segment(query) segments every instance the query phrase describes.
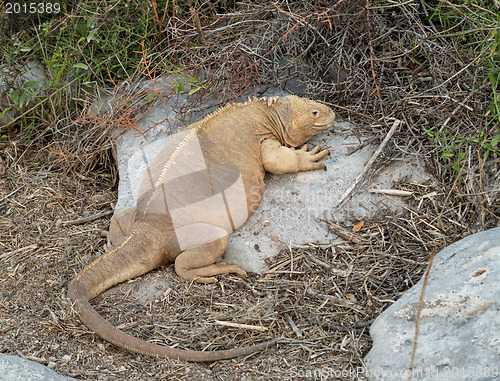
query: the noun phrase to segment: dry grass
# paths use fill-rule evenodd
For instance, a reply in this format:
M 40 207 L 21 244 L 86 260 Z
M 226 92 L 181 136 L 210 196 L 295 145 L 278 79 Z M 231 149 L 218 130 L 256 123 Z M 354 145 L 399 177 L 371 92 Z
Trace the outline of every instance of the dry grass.
M 190 380 L 288 379 L 293 372 L 320 369 L 355 371 L 370 348 L 369 323 L 423 276 L 431 250 L 438 250 L 469 234 L 498 225 L 500 210 L 498 192 L 492 191 L 498 182 L 500 162 L 495 152 L 483 163 L 481 144 L 470 144 L 468 158 L 460 162 L 460 171 L 454 171 L 439 158 L 439 142 L 431 142 L 424 130 L 449 130 L 464 137 L 474 137 L 485 128 L 487 134 L 493 134 L 495 126 L 486 127 L 485 112 L 488 90 L 470 92 L 478 69 L 474 65 L 475 57 L 467 57 L 441 38 L 433 38 L 436 28 L 425 22 L 418 1 L 396 7 L 387 2 L 384 13 L 367 2 L 343 0 L 328 6 L 319 2 L 277 2 L 273 5 L 245 2 L 231 4 L 231 11 L 208 20 L 205 8 L 187 15 L 170 18 L 165 30 L 165 57 L 176 57 L 178 62 L 218 91 L 218 98 L 231 100 L 251 85 L 277 82 L 295 68 L 306 63 L 311 71 L 298 77 L 305 83 L 305 95 L 343 106 L 338 113 L 358 125 L 360 138 L 388 133 L 384 123 L 396 117 L 404 126 L 392 139 L 377 167 L 407 153 L 419 154 L 439 185 L 400 183 L 396 188 L 415 192 L 401 216 L 380 211 L 379 217 L 365 220 L 356 242 L 334 240 L 334 235 L 317 238 L 327 244 L 311 244 L 283 251 L 269 263 L 269 270 L 261 276 L 251 275 L 247 280 L 226 275 L 218 285 L 197 285 L 180 281 L 169 266 L 112 289 L 94 301 L 96 307 L 110 322 L 141 338 L 183 348 L 216 350 L 279 338 L 278 348 L 244 358 L 210 364 L 193 364 L 126 353 L 96 337 L 79 322 L 64 295 L 67 285 L 77 272 L 103 252 L 100 232 L 109 226 L 105 218 L 80 225 L 58 226 L 56 220 L 69 220 L 110 210 L 116 196 L 111 154 L 101 148 L 112 141 L 102 131 L 129 121 L 123 113 L 104 119 L 85 119 L 87 124 L 67 124 L 62 131 L 73 139 L 59 140 L 61 157 L 69 157 L 72 144 L 87 148 L 73 160 L 56 164 L 53 153 L 38 140 L 28 145 L 21 140 L 0 142 L 0 155 L 7 170 L 0 177 L 0 352 L 24 356 L 54 367 L 60 373 L 83 379 L 121 380 L 170 378 Z M 161 288 L 154 300 L 141 304 L 134 295 L 145 284 Z M 242 330 L 217 325 L 215 319 L 267 327 L 267 331 Z M 205 89 L 196 93 L 196 108 L 213 94 Z M 281 66 L 278 58 L 286 55 L 294 58 Z M 204 44 L 192 44 L 195 39 L 202 33 Z M 100 147 L 90 150 L 99 135 Z M 216 12 L 219 5 L 204 4 Z M 195 26 L 194 18 L 198 17 L 201 30 Z
M 425 269 L 429 251 L 433 248 L 439 249 L 456 238 L 445 233 L 452 217 L 435 213 L 443 207 L 444 195 L 428 196 L 437 189 L 422 185 L 400 184 L 399 188 L 414 191 L 415 195 L 404 216 L 381 215 L 378 219 L 365 220 L 363 229 L 355 234 L 361 243 L 339 242 L 324 245 L 312 244 L 284 251 L 269 262 L 269 270 L 261 276 L 252 275 L 249 279 L 227 276 L 217 285 L 189 284 L 176 277 L 171 266 L 151 273 L 109 291 L 95 301 L 96 308 L 114 324 L 139 337 L 164 344 L 195 349 L 225 349 L 273 338 L 281 340 L 278 348 L 246 358 L 206 365 L 152 358 L 127 353 L 97 338 L 78 321 L 65 297 L 67 284 L 77 272 L 101 253 L 103 240 L 98 233 L 108 225 L 105 218 L 81 225 L 58 226 L 57 219 L 69 220 L 107 210 L 115 197 L 110 174 L 93 172 L 92 178 L 77 179 L 37 167 L 38 157 L 24 156 L 23 166 L 10 166 L 0 181 L 0 185 L 9 198 L 1 202 L 3 206 L 0 227 L 0 319 L 3 338 L 0 352 L 20 355 L 53 366 L 61 373 L 84 379 L 153 379 L 159 375 L 187 379 L 211 379 L 217 375 L 222 379 L 268 379 L 289 377 L 291 368 L 296 372 L 327 368 L 353 371 L 362 366 L 362 360 L 370 348 L 369 325 L 380 312 L 420 279 Z M 268 331 L 241 330 L 217 325 L 216 320 L 228 321 L 266 327 Z M 146 285 L 159 288 L 153 300 L 142 303 L 138 301 L 136 291 Z M 4 153 L 12 147 L 2 146 Z

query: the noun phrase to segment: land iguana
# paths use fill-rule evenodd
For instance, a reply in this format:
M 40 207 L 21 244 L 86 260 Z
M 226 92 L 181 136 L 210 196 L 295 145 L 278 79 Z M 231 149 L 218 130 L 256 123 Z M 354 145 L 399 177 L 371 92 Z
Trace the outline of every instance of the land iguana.
M 68 295 L 81 321 L 102 338 L 129 351 L 161 357 L 177 358 L 189 361 L 215 361 L 249 354 L 263 350 L 275 344 L 274 340 L 246 347 L 219 351 L 184 350 L 154 344 L 132 336 L 118 329 L 98 314 L 89 301 L 113 286 L 173 262 L 177 275 L 186 280 L 207 283 L 217 283 L 217 275 L 232 273 L 246 276 L 246 272 L 237 266 L 218 262 L 228 245 L 228 235 L 243 224 L 258 209 L 264 190 L 264 176 L 266 171 L 277 174 L 281 174 L 327 168 L 324 163 L 316 162 L 328 154 L 328 150 L 321 150 L 318 145 L 308 152 L 306 142 L 309 138 L 334 126 L 335 114 L 329 107 L 317 102 L 292 95 L 278 98 L 254 98 L 245 103 L 232 103 L 218 110 L 174 135 L 150 164 L 139 189 L 136 206 L 122 215 L 116 215 L 110 228 L 112 249 L 86 267 L 69 285 Z

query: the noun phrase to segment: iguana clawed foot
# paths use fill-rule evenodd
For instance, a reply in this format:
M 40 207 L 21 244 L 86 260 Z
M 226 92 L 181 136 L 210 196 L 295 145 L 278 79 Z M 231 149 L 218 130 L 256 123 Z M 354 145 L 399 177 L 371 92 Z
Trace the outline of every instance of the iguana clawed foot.
M 326 168 L 326 164 L 317 161 L 329 154 L 329 150 L 327 149 L 321 150 L 321 146 L 316 146 L 308 152 L 307 150 L 309 145 L 305 144 L 300 148 L 295 151 L 298 157 L 299 161 L 298 167 L 300 171 L 306 171 L 310 170 Z
M 240 268 L 236 265 L 230 265 L 223 263 L 219 263 L 208 266 L 206 266 L 210 268 L 200 268 L 199 270 L 203 273 L 213 271 L 215 270 L 216 274 L 215 275 L 233 273 L 245 277 L 249 276 L 244 270 Z M 208 277 L 201 276 L 193 279 L 198 283 L 217 283 L 218 279 L 214 276 Z
M 309 145 L 305 144 L 299 149 L 296 149 L 283 146 L 277 140 L 271 139 L 265 139 L 261 145 L 261 152 L 263 164 L 266 171 L 276 174 L 295 173 L 301 171 L 305 171 L 317 169 L 322 169 L 326 168 L 326 164 L 317 162 L 317 161 L 326 156 L 330 152 L 326 149 L 322 151 L 319 146 L 315 146 L 311 151 L 307 151 Z
M 220 263 L 210 265 L 205 267 L 195 269 L 191 269 L 189 273 L 189 277 L 194 276 L 194 278 L 188 280 L 193 280 L 198 283 L 217 283 L 218 279 L 214 276 L 205 276 L 208 275 L 218 275 L 232 273 L 245 277 L 249 276 L 247 273 L 236 265 L 229 265 L 224 263 Z M 198 274 L 198 276 L 195 275 Z
M 176 257 L 175 262 L 175 272 L 182 278 L 189 281 L 193 280 L 199 283 L 214 283 L 219 282 L 215 276 L 224 274 L 233 273 L 243 276 L 247 276 L 247 273 L 236 265 L 229 265 L 223 262 L 219 263 L 215 263 L 223 254 L 227 247 L 229 242 L 228 234 L 219 239 L 206 243 L 185 250 Z

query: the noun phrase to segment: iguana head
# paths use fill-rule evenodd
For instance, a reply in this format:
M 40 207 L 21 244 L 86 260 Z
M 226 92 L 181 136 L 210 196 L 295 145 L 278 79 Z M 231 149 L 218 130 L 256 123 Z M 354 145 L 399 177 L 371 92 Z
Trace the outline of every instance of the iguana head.
M 288 102 L 289 123 L 285 126 L 284 137 L 285 143 L 292 147 L 297 147 L 303 144 L 313 136 L 330 128 L 334 125 L 335 119 L 335 114 L 328 106 L 306 98 L 291 95 L 283 98 Z

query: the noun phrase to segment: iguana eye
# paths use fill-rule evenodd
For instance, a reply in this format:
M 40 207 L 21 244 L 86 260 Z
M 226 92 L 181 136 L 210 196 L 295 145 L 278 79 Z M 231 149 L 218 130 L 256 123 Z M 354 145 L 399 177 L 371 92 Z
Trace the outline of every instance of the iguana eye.
M 320 113 L 320 111 L 318 110 L 313 110 L 312 113 L 313 117 L 315 118 L 319 117 Z

